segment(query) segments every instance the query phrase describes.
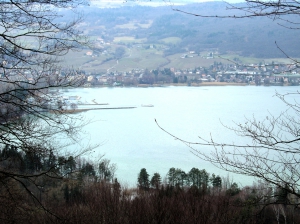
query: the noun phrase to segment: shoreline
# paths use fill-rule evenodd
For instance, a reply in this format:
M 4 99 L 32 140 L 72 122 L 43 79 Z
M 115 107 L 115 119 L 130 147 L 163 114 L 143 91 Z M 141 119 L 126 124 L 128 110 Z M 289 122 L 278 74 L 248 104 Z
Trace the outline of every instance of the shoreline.
M 236 83 L 218 82 L 204 82 L 200 83 L 192 83 L 189 85 L 188 85 L 185 83 L 177 83 L 159 84 L 139 84 L 135 87 L 158 87 L 179 86 L 193 87 L 218 86 L 256 86 L 255 84 L 241 83 Z M 285 84 L 279 85 L 262 85 L 264 84 L 258 86 L 267 86 L 265 87 L 272 86 L 292 86 L 290 85 Z
M 193 87 L 210 86 L 246 86 L 250 84 L 244 83 L 234 83 L 218 82 L 205 82 L 203 83 L 192 83 L 189 85 L 188 85 L 185 83 L 172 83 L 164 85 L 165 86 L 189 86 Z M 158 84 L 154 84 L 151 86 L 156 87 L 157 87 Z
M 272 86 L 294 86 L 288 83 L 282 83 L 284 84 L 278 83 L 266 85 L 263 84 L 259 85 L 255 85 L 254 83 L 248 84 L 250 83 L 237 83 L 217 82 L 203 82 L 201 83 L 192 83 L 189 85 L 186 83 L 174 83 L 154 84 L 146 84 L 128 85 L 129 86 L 121 85 L 115 86 L 105 85 L 101 85 L 87 86 L 84 88 L 90 88 L 97 87 L 101 88 L 102 87 L 114 88 L 131 87 L 138 87 L 142 88 L 153 87 L 170 87 L 168 86 L 181 87 L 183 86 L 188 87 L 198 87 L 217 86 L 263 86 L 267 87 Z

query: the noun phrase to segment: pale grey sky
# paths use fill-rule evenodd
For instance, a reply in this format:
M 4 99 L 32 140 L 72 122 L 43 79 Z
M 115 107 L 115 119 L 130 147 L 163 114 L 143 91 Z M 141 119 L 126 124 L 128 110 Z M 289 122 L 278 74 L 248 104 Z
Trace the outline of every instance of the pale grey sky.
M 156 6 L 160 5 L 181 4 L 203 2 L 214 1 L 218 1 L 216 0 L 90 0 L 91 3 L 97 5 L 97 4 L 101 5 L 106 4 L 124 4 L 125 2 L 132 3 L 134 2 L 135 3 L 142 5 L 151 5 Z M 232 3 L 236 3 L 243 2 L 243 0 L 227 0 L 226 2 Z

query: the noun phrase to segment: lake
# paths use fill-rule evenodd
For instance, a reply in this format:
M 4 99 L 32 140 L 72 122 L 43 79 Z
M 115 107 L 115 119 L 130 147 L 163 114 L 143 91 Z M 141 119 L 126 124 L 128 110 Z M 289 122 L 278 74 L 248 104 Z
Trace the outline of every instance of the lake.
M 85 118 L 94 120 L 83 129 L 88 134 L 87 138 L 92 143 L 102 143 L 89 157 L 96 161 L 101 155 L 117 164 L 116 176 L 121 183 L 129 187 L 136 187 L 138 172 L 145 167 L 151 178 L 154 172 L 158 172 L 164 178 L 171 167 L 180 168 L 187 172 L 194 167 L 207 170 L 210 174 L 214 173 L 223 176 L 227 176 L 227 172 L 218 169 L 211 164 L 200 159 L 190 152 L 190 148 L 161 130 L 155 122 L 155 118 L 160 126 L 176 136 L 189 141 L 198 141 L 198 136 L 209 138 L 211 134 L 216 141 L 242 142 L 245 140 L 237 137 L 220 123 L 231 126 L 237 123 L 245 121 L 245 117 L 263 119 L 271 113 L 277 115 L 287 107 L 275 96 L 275 92 L 281 93 L 294 92 L 298 90 L 298 86 L 282 87 L 276 86 L 272 87 L 256 86 L 213 86 L 209 87 L 166 87 L 144 88 L 82 88 L 70 89 L 64 95 L 76 95 L 81 97 L 82 102 L 94 100 L 98 103 L 107 103 L 112 107 L 134 106 L 134 109 L 99 110 L 93 110 L 81 113 Z M 244 186 L 253 184 L 252 178 L 230 174 L 234 181 Z M 207 150 L 206 146 L 198 146 L 197 150 Z M 154 107 L 141 107 L 150 104 Z

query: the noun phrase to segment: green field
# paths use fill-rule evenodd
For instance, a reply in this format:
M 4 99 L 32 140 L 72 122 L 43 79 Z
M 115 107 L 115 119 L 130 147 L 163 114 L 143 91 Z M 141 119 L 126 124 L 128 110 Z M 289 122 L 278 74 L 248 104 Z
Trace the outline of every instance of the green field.
M 193 57 L 182 58 L 180 57 L 184 54 L 175 54 L 167 57 L 170 61 L 170 63 L 163 67 L 169 67 L 185 69 L 193 68 L 198 67 L 208 67 L 216 62 L 221 62 L 225 64 L 229 64 L 233 62 L 228 61 L 228 60 L 217 57 L 210 59 L 203 58 L 202 56 L 199 56 L 195 54 L 194 53 Z
M 199 56 L 195 54 L 191 57 L 181 58 L 182 54 L 183 53 L 171 55 L 164 57 L 162 49 L 164 45 L 155 45 L 157 48 L 149 48 L 149 44 L 139 45 L 130 48 L 119 44 L 111 44 L 104 55 L 100 53 L 96 56 L 87 56 L 86 53 L 91 50 L 86 49 L 79 51 L 73 51 L 69 53 L 64 57 L 65 59 L 64 66 L 69 67 L 78 68 L 90 72 L 103 73 L 107 71 L 129 71 L 133 69 L 150 69 L 164 68 L 187 69 L 192 69 L 196 67 L 208 67 L 215 62 L 221 62 L 225 64 L 235 63 L 250 64 L 257 64 L 261 62 L 268 63 L 292 63 L 289 59 L 280 58 L 268 59 L 262 59 L 247 57 L 243 57 L 236 54 L 232 54 L 217 56 L 212 59 L 207 59 L 203 56 L 207 55 L 207 52 L 201 52 Z M 125 55 L 117 61 L 114 57 L 114 50 L 119 46 L 124 47 L 126 51 Z M 136 40 L 132 37 L 120 37 L 116 40 Z M 170 41 L 175 39 L 165 38 Z M 190 55 L 187 51 L 185 54 Z
M 86 57 L 86 53 L 90 50 L 85 49 L 87 50 L 70 51 L 67 55 L 66 54 L 63 58 L 63 65 L 67 67 L 73 67 L 77 68 L 82 65 L 88 62 L 89 61 L 91 61 L 91 58 L 87 56 Z
M 170 37 L 162 39 L 161 40 L 162 42 L 166 44 L 177 44 L 181 42 L 181 38 L 177 37 Z
M 294 62 L 290 59 L 286 58 L 270 58 L 268 59 L 260 58 L 246 57 L 240 56 L 236 54 L 233 54 L 229 55 L 222 55 L 217 58 L 228 60 L 226 61 L 230 62 L 234 62 L 235 58 L 236 60 L 237 58 L 239 63 L 248 64 L 254 64 L 265 63 L 270 64 L 273 62 L 276 64 L 287 64 L 292 63 Z M 294 59 L 297 60 L 299 59 Z
M 142 43 L 146 41 L 147 40 L 146 38 L 136 39 L 135 37 L 131 36 L 123 36 L 121 37 L 115 37 L 113 41 L 115 43 Z
M 149 20 L 151 21 L 149 21 L 146 23 L 140 23 L 137 21 L 133 21 L 125 24 L 117 25 L 116 24 L 115 28 L 128 29 L 136 29 L 140 27 L 146 29 L 150 27 L 152 25 L 153 21 Z

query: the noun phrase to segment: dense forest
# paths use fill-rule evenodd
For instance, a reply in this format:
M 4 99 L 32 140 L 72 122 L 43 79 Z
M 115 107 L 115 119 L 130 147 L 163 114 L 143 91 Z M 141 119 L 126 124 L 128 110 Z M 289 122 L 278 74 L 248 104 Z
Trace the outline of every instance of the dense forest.
M 120 185 L 114 175 L 116 165 L 105 159 L 100 160 L 97 164 L 80 158 L 56 156 L 51 152 L 43 155 L 32 152 L 22 153 L 17 148 L 6 145 L 0 152 L 0 166 L 18 174 L 16 178 L 2 178 L 0 186 L 1 210 L 0 217 L 1 223 L 50 223 L 54 222 L 71 223 L 278 223 L 296 223 L 300 222 L 299 208 L 291 205 L 282 205 L 293 199 L 283 190 L 269 187 L 266 183 L 262 183 L 241 189 L 227 178 L 222 178 L 215 174 L 211 175 L 204 169 L 193 168 L 187 173 L 178 168 L 171 168 L 164 179 L 157 172 L 151 177 L 143 167 L 137 175 L 137 187 L 129 189 Z M 47 176 L 34 174 L 47 172 Z

